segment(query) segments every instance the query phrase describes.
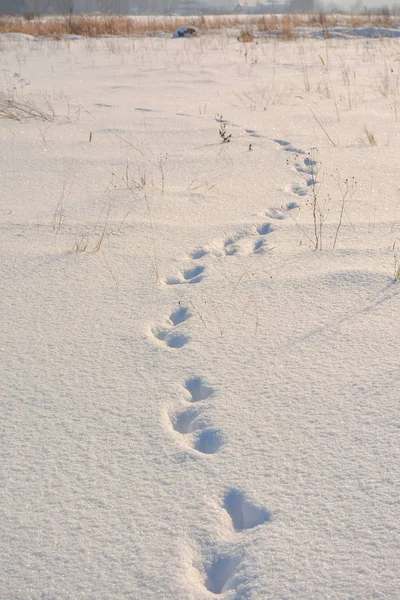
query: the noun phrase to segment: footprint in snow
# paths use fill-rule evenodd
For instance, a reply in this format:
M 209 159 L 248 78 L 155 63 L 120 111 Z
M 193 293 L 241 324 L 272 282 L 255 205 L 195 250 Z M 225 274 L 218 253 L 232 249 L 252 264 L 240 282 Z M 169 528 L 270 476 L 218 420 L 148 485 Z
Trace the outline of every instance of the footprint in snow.
M 256 505 L 252 502 L 241 492 L 235 489 L 231 489 L 225 494 L 223 505 L 231 519 L 234 530 L 239 533 L 244 531 L 261 525 L 271 520 L 271 514 L 266 510 Z M 239 582 L 238 575 L 238 569 L 240 565 L 240 559 L 227 553 L 218 553 L 209 561 L 205 562 L 204 566 L 205 578 L 205 586 L 208 591 L 216 595 L 221 595 L 236 588 Z
M 205 267 L 200 265 L 194 267 L 186 269 L 181 272 L 180 276 L 176 277 L 168 278 L 166 281 L 167 285 L 191 284 L 195 284 L 199 282 L 203 279 L 203 274 Z
M 171 422 L 174 429 L 177 432 L 184 435 L 193 433 L 200 425 L 199 419 L 200 415 L 198 409 L 190 408 L 179 413 L 171 416 Z
M 195 249 L 190 255 L 191 258 L 195 260 L 197 260 L 204 257 L 205 256 L 210 252 L 208 249 L 204 248 L 197 248 L 199 249 Z
M 255 527 L 271 520 L 271 515 L 268 511 L 257 506 L 252 502 L 246 498 L 242 492 L 233 489 L 226 494 L 224 500 L 224 507 L 231 519 L 235 531 L 242 531 L 247 529 L 251 529 Z
M 261 238 L 259 238 L 254 244 L 253 249 L 253 253 L 261 253 L 265 252 L 267 248 L 265 239 Z
M 200 407 L 194 404 L 208 399 L 216 390 L 207 384 L 202 377 L 193 377 L 185 381 L 185 387 L 190 395 L 188 402 L 193 405 L 175 414 L 170 417 L 171 424 L 174 430 L 185 437 L 185 442 L 193 449 L 204 454 L 213 454 L 217 452 L 223 443 L 223 437 L 220 431 L 209 427 Z
M 262 224 L 257 227 L 257 233 L 260 235 L 264 236 L 270 234 L 273 230 L 273 229 L 270 223 L 268 222 Z
M 191 449 L 203 454 L 216 454 L 223 443 L 223 438 L 221 434 L 218 430 L 206 429 L 204 431 L 198 432 L 195 423 L 189 420 L 187 424 L 184 419 L 174 421 L 172 417 L 171 422 L 174 430 L 184 436 L 185 442 Z M 185 426 L 182 428 L 182 423 Z
M 313 159 L 309 158 L 311 157 L 306 157 L 304 160 L 304 164 L 309 167 L 314 166 L 317 164 L 317 161 Z
M 218 555 L 213 558 L 211 564 L 206 564 L 204 569 L 206 577 L 205 582 L 205 586 L 208 591 L 216 595 L 220 595 L 227 591 L 235 588 L 235 581 L 234 581 L 237 569 L 239 565 L 239 560 L 229 555 Z
M 214 244 L 217 248 L 214 254 L 217 256 L 234 256 L 238 254 L 244 254 L 261 253 L 265 251 L 267 247 L 264 236 L 272 232 L 272 226 L 268 223 L 261 224 L 263 225 L 253 227 L 247 230 L 228 235 L 222 243 Z M 254 242 L 254 230 L 261 237 Z
M 273 141 L 279 144 L 282 149 L 288 152 L 296 154 L 304 154 L 306 153 L 302 150 L 294 146 L 289 142 L 284 140 L 278 139 L 277 139 Z
M 239 249 L 239 245 L 236 243 L 244 236 L 238 235 L 237 236 L 231 235 L 233 236 L 228 236 L 225 240 L 224 239 L 222 252 L 227 256 L 233 256 L 233 255 L 238 253 Z
M 293 193 L 299 196 L 304 196 L 308 195 L 308 190 L 300 185 L 296 184 L 293 184 L 292 187 L 292 193 Z
M 260 134 L 255 130 L 249 129 L 245 129 L 245 133 L 253 137 L 265 137 L 261 134 Z
M 186 390 L 190 393 L 190 402 L 197 402 L 208 399 L 215 391 L 214 388 L 208 385 L 202 377 L 193 377 L 186 380 L 185 385 Z
M 301 207 L 298 203 L 293 201 L 286 204 L 280 207 L 273 207 L 266 210 L 266 216 L 272 219 L 282 220 L 287 218 L 287 213 L 290 211 Z
M 201 453 L 206 454 L 216 454 L 223 443 L 223 439 L 220 431 L 212 429 L 208 429 L 203 431 L 197 438 L 194 442 L 194 449 Z
M 174 333 L 167 329 L 162 328 L 152 327 L 152 332 L 155 338 L 165 343 L 168 347 L 173 348 L 180 348 L 184 346 L 189 340 L 189 339 L 186 335 Z
M 317 165 L 317 161 L 308 157 L 306 157 L 301 164 L 300 162 L 294 162 L 293 169 L 304 177 L 306 181 L 307 186 L 313 185 L 316 181 L 315 177 L 316 175 L 315 169 L 313 167 Z
M 175 330 L 178 325 L 190 318 L 191 314 L 189 310 L 185 307 L 180 307 L 172 312 L 167 322 L 166 326 L 154 326 L 151 330 L 154 337 L 161 342 L 163 342 L 168 348 L 181 348 L 190 340 L 187 336 Z
M 223 443 L 223 437 L 220 431 L 212 428 L 208 428 L 200 410 L 196 408 L 190 408 L 170 417 L 171 425 L 176 432 L 184 436 L 186 444 L 193 449 L 203 454 L 216 454 Z

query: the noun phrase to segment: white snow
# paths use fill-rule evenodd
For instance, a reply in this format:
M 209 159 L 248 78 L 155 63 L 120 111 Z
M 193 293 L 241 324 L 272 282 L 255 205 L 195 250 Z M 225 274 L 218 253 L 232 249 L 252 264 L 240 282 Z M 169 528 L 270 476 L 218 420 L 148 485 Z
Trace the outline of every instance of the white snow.
M 398 169 L 400 120 L 398 42 L 390 39 L 262 40 L 248 45 L 221 34 L 185 40 L 117 38 L 65 40 L 1 39 L 1 88 L 10 100 L 43 109 L 49 121 L 0 119 L 1 326 L 2 486 L 0 597 L 5 600 L 251 599 L 256 600 L 393 600 L 399 597 L 399 282 L 394 280 L 398 262 L 400 198 Z M 313 190 L 316 198 L 316 230 L 313 221 Z M 224 144 L 220 129 L 233 136 Z

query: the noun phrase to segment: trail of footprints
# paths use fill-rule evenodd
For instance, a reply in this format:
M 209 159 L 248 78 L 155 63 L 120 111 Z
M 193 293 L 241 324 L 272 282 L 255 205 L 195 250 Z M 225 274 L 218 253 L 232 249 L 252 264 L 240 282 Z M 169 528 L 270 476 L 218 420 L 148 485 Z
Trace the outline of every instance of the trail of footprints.
M 203 454 L 215 454 L 219 449 L 223 442 L 223 438 L 220 431 L 210 426 L 206 417 L 204 404 L 213 395 L 215 390 L 206 384 L 204 380 L 200 377 L 194 377 L 189 379 L 185 383 L 185 388 L 189 395 L 187 402 L 187 407 L 177 413 L 173 414 L 170 418 L 173 429 L 177 432 L 182 435 L 187 446 Z
M 275 229 L 270 220 L 258 225 L 233 233 L 227 234 L 224 240 L 217 240 L 203 247 L 197 248 L 190 253 L 189 257 L 193 260 L 197 261 L 209 255 L 213 255 L 217 257 L 240 255 L 261 254 L 268 250 L 267 238 Z M 302 176 L 305 181 L 305 186 L 297 183 L 289 184 L 286 191 L 290 192 L 299 197 L 307 196 L 312 185 L 317 183 L 314 168 L 317 162 L 299 148 L 284 140 L 276 139 L 275 142 L 285 151 L 294 156 L 294 160 L 288 162 L 295 171 Z M 195 284 L 201 282 L 205 274 L 205 266 L 198 264 L 181 271 L 178 275 L 166 279 L 165 284 L 170 285 Z M 289 212 L 301 206 L 295 201 L 291 201 L 281 206 L 269 208 L 264 215 L 272 220 L 282 220 L 287 218 Z
M 317 163 L 310 155 L 306 155 L 304 151 L 299 148 L 294 146 L 289 142 L 279 139 L 275 140 L 284 151 L 294 154 L 294 158 L 293 162 L 288 160 L 288 164 L 291 164 L 293 170 L 302 176 L 305 181 L 306 187 L 297 183 L 289 185 L 289 191 L 298 196 L 307 196 L 309 193 L 309 189 L 313 184 L 317 183 L 316 178 L 315 167 Z
M 222 505 L 224 509 L 230 517 L 234 532 L 239 534 L 247 530 L 271 521 L 271 513 L 252 502 L 240 491 L 235 489 L 231 489 L 225 493 Z M 238 570 L 240 566 L 240 559 L 228 553 L 216 553 L 211 560 L 206 563 L 204 569 L 206 577 L 205 582 L 205 587 L 211 592 L 218 595 L 235 588 L 238 582 L 237 577 Z
M 205 267 L 201 265 L 197 265 L 190 268 L 185 269 L 178 274 L 178 276 L 168 278 L 165 282 L 169 285 L 192 284 L 198 283 L 202 280 Z
M 226 256 L 232 256 L 236 254 L 259 254 L 264 252 L 268 249 L 266 237 L 275 230 L 269 222 L 265 222 L 249 230 L 240 231 L 233 234 L 228 234 L 224 240 L 215 242 L 206 247 L 198 248 L 190 253 L 189 258 L 196 261 L 201 259 L 206 256 L 211 254 L 217 257 Z M 186 284 L 192 285 L 201 282 L 205 274 L 205 266 L 200 264 L 196 264 L 182 270 L 175 276 L 166 279 L 165 284 L 172 286 Z M 272 218 L 277 218 L 273 215 Z
M 193 250 L 189 255 L 190 258 L 197 261 L 208 255 L 212 255 L 216 257 L 258 254 L 265 253 L 268 249 L 267 236 L 273 232 L 274 228 L 270 222 L 265 222 L 259 225 L 233 233 L 228 233 L 223 240 L 217 240 L 203 247 Z M 170 284 L 176 281 L 166 280 Z
M 201 377 L 192 377 L 187 379 L 184 386 L 187 394 L 186 406 L 169 416 L 173 430 L 184 438 L 185 444 L 194 451 L 204 454 L 216 454 L 223 443 L 223 437 L 219 431 L 209 426 L 205 412 L 207 405 L 215 400 L 216 390 Z M 205 559 L 203 564 L 204 584 L 207 590 L 216 595 L 220 595 L 227 591 L 235 588 L 238 582 L 237 575 L 240 564 L 240 559 L 226 551 L 222 552 L 216 550 L 212 556 Z M 270 512 L 258 506 L 247 498 L 242 492 L 236 489 L 229 489 L 225 494 L 222 503 L 222 507 L 230 517 L 233 531 L 239 534 L 247 530 L 263 524 L 271 520 Z M 237 546 L 236 538 L 233 546 Z
M 182 323 L 190 318 L 191 314 L 188 308 L 181 306 L 171 313 L 165 325 L 157 326 L 153 326 L 151 330 L 153 337 L 170 348 L 182 348 L 189 340 L 188 336 L 181 332 L 178 326 Z
M 207 590 L 216 595 L 221 595 L 230 590 L 234 590 L 239 583 L 240 559 L 232 552 L 237 545 L 238 535 L 271 521 L 270 511 L 258 506 L 237 489 L 229 489 L 224 495 L 221 505 L 230 518 L 235 536 L 235 544 L 231 552 L 215 550 L 212 556 L 205 557 L 203 564 L 204 585 Z M 191 377 L 184 382 L 185 400 L 183 406 L 169 415 L 172 430 L 180 437 L 181 441 L 190 451 L 205 455 L 217 454 L 225 442 L 221 431 L 211 425 L 208 415 L 208 408 L 214 404 L 216 399 L 216 390 L 202 377 Z M 248 230 L 240 231 L 234 234 L 227 235 L 225 239 L 205 247 L 196 249 L 190 255 L 191 260 L 198 261 L 210 254 L 217 256 L 229 256 L 245 252 L 255 254 L 265 252 L 267 248 L 267 236 L 275 230 L 270 221 L 266 221 Z M 190 309 L 180 306 L 170 314 L 163 325 L 152 327 L 152 334 L 157 342 L 171 349 L 181 349 L 190 339 L 182 330 L 182 324 L 191 317 Z M 305 196 L 310 192 L 306 189 L 314 184 L 310 174 L 314 162 L 300 149 L 283 140 L 275 140 L 283 150 L 296 156 L 292 164 L 295 171 L 305 177 L 307 187 L 293 184 L 289 190 L 297 196 Z M 202 281 L 205 274 L 205 265 L 196 264 L 182 270 L 175 276 L 164 280 L 168 286 L 197 284 Z M 294 200 L 282 206 L 269 208 L 264 215 L 270 219 L 276 221 L 285 219 L 289 212 L 300 207 Z

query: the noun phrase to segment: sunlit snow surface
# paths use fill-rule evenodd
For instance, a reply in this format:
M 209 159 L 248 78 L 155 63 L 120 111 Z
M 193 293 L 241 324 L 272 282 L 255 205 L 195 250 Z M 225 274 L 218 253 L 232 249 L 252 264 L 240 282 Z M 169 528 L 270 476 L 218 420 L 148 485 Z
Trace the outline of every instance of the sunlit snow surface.
M 400 242 L 399 135 L 400 116 L 398 43 L 395 39 L 261 40 L 249 45 L 222 34 L 194 38 L 37 40 L 15 36 L 0 38 L 2 109 L 23 106 L 26 111 L 0 120 L 1 251 L 0 278 L 2 433 L 2 489 L 0 597 L 5 600 L 201 600 L 218 596 L 231 600 L 393 600 L 399 597 L 399 285 L 395 280 Z M 44 120 L 32 119 L 32 108 L 41 109 Z

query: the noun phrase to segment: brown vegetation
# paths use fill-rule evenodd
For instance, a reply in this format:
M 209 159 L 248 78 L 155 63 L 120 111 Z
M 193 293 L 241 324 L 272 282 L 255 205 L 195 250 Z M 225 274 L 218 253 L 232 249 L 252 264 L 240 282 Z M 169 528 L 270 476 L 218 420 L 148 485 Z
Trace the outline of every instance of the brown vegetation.
M 240 40 L 245 42 L 254 40 L 253 27 L 261 33 L 276 32 L 281 38 L 288 40 L 296 38 L 296 27 L 310 27 L 321 28 L 329 34 L 329 29 L 337 25 L 356 27 L 367 25 L 380 26 L 386 27 L 395 25 L 399 20 L 394 17 L 383 15 L 333 15 L 322 13 L 316 13 L 307 15 L 292 14 L 276 15 L 234 15 L 187 17 L 126 17 L 110 15 L 98 16 L 79 16 L 57 17 L 38 19 L 29 19 L 5 17 L 0 18 L 0 33 L 19 33 L 31 35 L 37 37 L 52 37 L 59 38 L 66 35 L 78 35 L 88 37 L 93 37 L 105 35 L 130 35 L 149 36 L 161 33 L 171 33 L 177 28 L 183 25 L 193 26 L 203 31 L 212 31 L 233 28 L 241 28 Z
M 250 43 L 254 41 L 254 36 L 250 28 L 245 27 L 247 28 L 242 29 L 238 38 L 238 40 L 244 43 Z

